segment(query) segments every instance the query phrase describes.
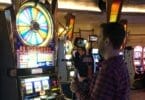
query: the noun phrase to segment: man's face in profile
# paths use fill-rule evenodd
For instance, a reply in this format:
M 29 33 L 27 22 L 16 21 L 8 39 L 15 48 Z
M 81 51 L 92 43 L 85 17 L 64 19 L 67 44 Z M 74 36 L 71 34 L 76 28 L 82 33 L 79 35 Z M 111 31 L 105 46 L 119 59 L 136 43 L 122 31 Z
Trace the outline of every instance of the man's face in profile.
M 103 34 L 101 29 L 98 35 L 97 46 L 101 55 L 103 56 L 104 52 L 104 51 L 105 47 L 104 49 L 105 43 L 104 39 Z

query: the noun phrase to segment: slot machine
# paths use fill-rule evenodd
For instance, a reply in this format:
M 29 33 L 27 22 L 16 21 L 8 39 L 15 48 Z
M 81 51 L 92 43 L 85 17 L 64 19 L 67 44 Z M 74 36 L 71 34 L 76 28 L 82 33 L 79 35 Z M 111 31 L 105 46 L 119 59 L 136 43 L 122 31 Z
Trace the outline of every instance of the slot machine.
M 101 59 L 100 55 L 99 54 L 99 50 L 97 48 L 93 48 L 92 50 L 92 54 L 94 61 L 94 73 L 98 72 L 99 71 L 99 67 L 98 64 Z
M 54 57 L 55 53 L 54 46 L 54 22 L 50 12 L 49 11 L 42 3 L 37 2 L 37 5 L 35 2 L 31 1 L 32 2 L 27 2 L 23 3 L 16 15 L 16 27 L 18 34 L 16 38 L 16 44 L 17 64 L 17 79 L 19 94 L 19 100 L 45 100 L 56 99 L 59 94 L 59 89 L 57 77 L 55 71 L 55 64 Z
M 135 70 L 135 74 L 140 75 L 138 74 L 143 74 L 144 73 L 144 69 L 142 65 L 142 56 L 143 50 L 142 46 L 136 46 L 134 47 L 133 56 L 133 62 Z

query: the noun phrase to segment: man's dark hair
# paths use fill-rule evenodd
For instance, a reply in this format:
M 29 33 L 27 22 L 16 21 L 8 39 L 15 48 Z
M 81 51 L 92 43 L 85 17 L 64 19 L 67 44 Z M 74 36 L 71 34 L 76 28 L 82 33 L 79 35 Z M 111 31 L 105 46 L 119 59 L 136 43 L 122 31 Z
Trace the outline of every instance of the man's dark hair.
M 108 37 L 110 40 L 112 44 L 114 49 L 119 49 L 121 46 L 124 40 L 126 32 L 125 34 L 125 31 L 123 25 L 119 24 L 121 23 L 114 22 L 110 22 L 112 23 L 105 23 L 101 24 L 101 28 L 103 29 L 103 36 L 104 38 Z
M 86 52 L 86 48 L 84 47 L 78 47 L 79 51 L 81 48 L 82 51 Z

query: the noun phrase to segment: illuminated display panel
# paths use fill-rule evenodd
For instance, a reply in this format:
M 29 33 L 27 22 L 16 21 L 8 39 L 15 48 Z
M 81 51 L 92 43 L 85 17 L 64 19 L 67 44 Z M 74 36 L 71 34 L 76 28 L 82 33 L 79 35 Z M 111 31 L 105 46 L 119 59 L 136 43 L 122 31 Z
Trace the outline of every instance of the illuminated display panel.
M 75 71 L 70 71 L 69 75 L 71 76 L 69 77 L 74 77 L 75 75 Z
M 43 67 L 41 68 L 46 67 L 50 67 L 50 68 L 54 66 L 54 51 L 49 50 L 49 48 L 45 47 L 20 47 L 19 51 L 18 49 L 17 52 L 17 64 L 19 68 L 34 68 Z
M 43 90 L 49 90 L 50 88 L 50 80 L 49 76 L 42 76 L 42 77 L 28 78 L 22 79 L 21 81 L 21 85 L 24 89 L 23 90 L 25 91 L 21 91 L 25 94 L 31 94 L 39 92 Z
M 52 41 L 54 30 L 54 25 L 53 20 L 50 13 L 49 13 L 47 9 L 40 4 L 38 3 L 36 7 L 34 2 L 26 2 L 28 3 L 23 4 L 20 8 L 17 14 L 16 19 L 16 25 L 19 36 L 23 43 L 30 46 L 46 46 L 51 39 Z
M 144 46 L 143 53 L 143 57 L 145 61 L 145 48 Z
M 137 46 L 135 47 L 134 48 L 134 56 L 133 54 L 134 60 L 141 60 L 142 58 L 142 52 L 143 48 L 141 46 Z
M 41 83 L 40 81 L 35 81 L 34 84 L 35 92 L 38 92 L 42 90 Z
M 94 61 L 95 64 L 97 62 L 98 63 L 101 58 L 100 59 L 99 50 L 97 49 L 92 49 L 92 53 Z
M 67 54 L 71 54 L 73 47 L 73 45 L 71 41 L 67 40 L 66 40 L 64 44 L 65 50 L 65 51 Z
M 118 17 L 119 11 L 120 10 L 121 11 L 120 9 L 121 5 L 121 0 L 113 0 L 114 2 L 112 4 L 111 9 L 109 22 L 116 22 Z
M 92 42 L 96 42 L 98 39 L 99 38 L 95 35 L 89 35 L 89 41 Z
M 142 54 L 143 50 L 142 46 L 135 46 L 134 48 L 133 57 L 133 61 L 135 68 L 135 72 L 138 74 L 142 73 L 144 70 L 144 69 L 142 65 Z
M 25 83 L 26 89 L 26 94 L 30 94 L 33 93 L 33 86 L 31 82 L 27 82 L 29 83 Z

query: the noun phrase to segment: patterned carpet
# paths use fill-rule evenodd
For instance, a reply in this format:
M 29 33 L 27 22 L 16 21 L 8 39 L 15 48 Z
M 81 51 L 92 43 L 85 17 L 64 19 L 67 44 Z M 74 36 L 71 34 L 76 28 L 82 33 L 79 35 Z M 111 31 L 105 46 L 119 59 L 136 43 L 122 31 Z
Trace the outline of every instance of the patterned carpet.
M 143 90 L 132 90 L 131 93 L 131 100 L 145 100 L 145 89 L 141 89 Z

